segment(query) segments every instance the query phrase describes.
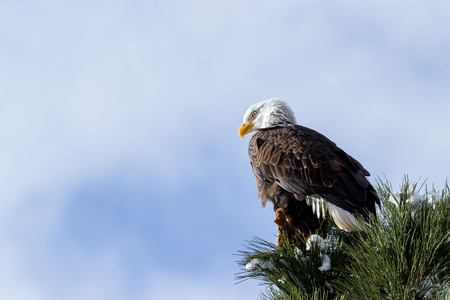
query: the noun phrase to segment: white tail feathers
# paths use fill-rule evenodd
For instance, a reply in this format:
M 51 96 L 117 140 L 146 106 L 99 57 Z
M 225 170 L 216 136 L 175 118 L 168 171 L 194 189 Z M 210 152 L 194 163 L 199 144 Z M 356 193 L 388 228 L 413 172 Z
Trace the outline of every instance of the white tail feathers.
M 357 231 L 361 229 L 361 228 L 354 216 L 350 213 L 341 208 L 326 201 L 322 198 L 317 196 L 306 196 L 306 200 L 307 204 L 311 207 L 314 214 L 319 218 L 324 218 L 327 212 L 328 212 L 333 219 L 336 225 L 341 229 L 348 231 Z

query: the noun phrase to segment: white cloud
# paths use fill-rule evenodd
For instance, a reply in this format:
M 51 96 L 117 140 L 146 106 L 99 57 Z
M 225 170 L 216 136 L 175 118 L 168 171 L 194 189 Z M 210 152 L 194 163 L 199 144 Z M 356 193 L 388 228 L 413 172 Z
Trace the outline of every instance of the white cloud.
M 152 278 L 148 285 L 148 291 L 144 299 L 185 299 L 189 300 L 204 299 L 217 299 L 221 300 L 236 299 L 255 299 L 260 293 L 263 287 L 256 285 L 256 282 L 244 282 L 236 285 L 231 278 L 224 277 L 213 274 L 204 274 L 201 276 L 192 276 L 187 274 L 183 275 L 166 273 L 162 270 L 158 270 L 157 275 Z

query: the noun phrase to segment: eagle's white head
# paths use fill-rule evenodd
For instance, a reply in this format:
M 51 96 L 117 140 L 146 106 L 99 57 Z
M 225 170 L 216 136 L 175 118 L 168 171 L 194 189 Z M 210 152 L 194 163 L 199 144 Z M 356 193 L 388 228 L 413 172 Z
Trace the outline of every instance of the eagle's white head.
M 296 124 L 296 119 L 294 113 L 286 102 L 278 98 L 273 98 L 257 103 L 249 107 L 243 118 L 243 123 L 239 130 L 239 135 L 242 137 L 247 134 L 255 131 L 259 129 L 263 129 L 288 124 Z

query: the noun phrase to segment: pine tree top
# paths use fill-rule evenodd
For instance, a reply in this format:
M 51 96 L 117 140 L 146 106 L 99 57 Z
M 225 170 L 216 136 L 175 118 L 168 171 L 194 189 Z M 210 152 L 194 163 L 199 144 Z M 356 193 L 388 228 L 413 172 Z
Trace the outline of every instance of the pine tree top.
M 256 279 L 266 286 L 259 298 L 264 299 L 449 299 L 450 280 L 450 190 L 447 183 L 441 191 L 411 182 L 406 177 L 399 192 L 394 192 L 390 184 L 378 180 L 377 191 L 382 203 L 378 213 L 378 218 L 370 220 L 369 224 L 362 222 L 362 231 L 355 233 L 348 233 L 333 227 L 326 237 L 319 231 L 305 242 L 284 238 L 279 246 L 256 237 L 246 243 L 246 250 L 238 251 L 240 271 L 236 277 L 239 282 L 249 279 Z

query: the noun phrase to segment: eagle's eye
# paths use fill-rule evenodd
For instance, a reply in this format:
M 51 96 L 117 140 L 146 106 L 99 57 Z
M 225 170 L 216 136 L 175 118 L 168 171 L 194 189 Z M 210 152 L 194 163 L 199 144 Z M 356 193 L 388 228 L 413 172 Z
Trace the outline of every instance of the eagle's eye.
M 254 111 L 251 113 L 251 117 L 254 118 L 256 117 L 257 113 L 258 112 Z

